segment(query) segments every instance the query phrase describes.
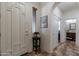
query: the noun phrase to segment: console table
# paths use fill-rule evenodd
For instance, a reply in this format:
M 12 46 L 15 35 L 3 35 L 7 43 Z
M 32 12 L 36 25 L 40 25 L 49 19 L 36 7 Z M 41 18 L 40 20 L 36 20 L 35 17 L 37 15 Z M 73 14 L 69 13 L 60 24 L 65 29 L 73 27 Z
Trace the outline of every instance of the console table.
M 34 35 L 36 36 L 33 36 L 32 40 L 33 38 L 33 51 L 37 52 L 36 53 L 40 51 L 40 36 L 37 36 L 40 34 L 35 33 Z
M 66 39 L 68 40 L 75 41 L 76 37 L 76 33 L 74 32 L 67 32 L 66 35 Z

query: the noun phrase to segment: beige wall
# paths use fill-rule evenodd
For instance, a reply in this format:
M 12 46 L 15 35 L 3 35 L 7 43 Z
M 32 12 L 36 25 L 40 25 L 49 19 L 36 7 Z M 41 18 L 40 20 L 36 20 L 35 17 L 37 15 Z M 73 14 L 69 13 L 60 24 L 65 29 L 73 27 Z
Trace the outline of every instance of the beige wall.
M 36 7 L 38 9 L 37 14 L 37 20 L 39 20 L 39 15 L 40 17 L 39 10 L 39 4 L 37 3 L 28 3 L 30 2 L 26 3 L 9 3 L 5 2 L 7 3 L 1 3 L 1 55 L 20 55 L 26 52 L 31 52 L 32 50 L 32 7 Z M 38 27 L 37 30 L 38 31 L 39 31 Z

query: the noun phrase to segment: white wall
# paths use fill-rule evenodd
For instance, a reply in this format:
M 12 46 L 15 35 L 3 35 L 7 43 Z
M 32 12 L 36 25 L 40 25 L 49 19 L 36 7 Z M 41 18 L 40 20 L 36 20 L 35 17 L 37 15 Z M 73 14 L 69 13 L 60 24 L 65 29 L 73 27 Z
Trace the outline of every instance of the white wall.
M 75 9 L 71 9 L 63 13 L 63 19 L 66 19 L 64 20 L 71 18 L 78 18 L 79 14 L 79 8 L 73 8 Z
M 42 47 L 41 48 L 45 51 L 49 52 L 50 54 L 53 50 L 53 48 L 55 48 L 58 44 L 58 24 L 59 18 L 63 17 L 61 16 L 61 12 L 58 7 L 54 10 L 55 5 L 53 4 L 55 3 L 44 3 L 46 4 L 42 6 L 41 9 L 41 16 L 46 16 L 47 14 L 48 18 L 48 28 L 44 28 L 42 29 L 41 27 L 41 37 L 42 37 L 41 41 L 41 45 Z
M 76 25 L 76 44 L 79 45 L 79 18 L 77 18 Z
M 51 51 L 58 45 L 58 32 L 59 24 L 58 23 L 62 17 L 62 14 L 59 8 L 57 7 L 53 10 L 52 14 L 51 18 L 52 16 L 51 23 L 51 33 L 50 31 L 51 35 L 51 44 L 52 42 L 51 46 L 51 48 L 52 46 Z M 60 35 L 61 35 L 61 34 L 60 33 Z
M 39 5 L 38 3 L 31 3 L 33 2 L 29 3 L 31 2 L 25 3 L 11 3 L 7 2 L 9 3 L 5 2 L 7 3 L 1 3 L 1 55 L 20 55 L 25 53 L 26 52 L 31 52 L 32 50 L 32 15 L 33 17 L 32 12 L 32 7 L 37 7 L 39 11 Z M 38 14 L 37 18 L 39 21 L 39 16 L 40 18 L 39 13 L 39 12 L 38 10 L 37 12 L 37 16 Z
M 54 15 L 55 19 L 54 19 L 57 23 L 59 20 L 60 24 L 60 42 L 64 42 L 66 38 L 65 35 L 66 37 L 65 28 L 65 22 L 62 17 L 63 17 L 63 13 L 62 13 L 61 9 L 60 9 L 57 7 L 56 6 L 54 13 Z M 55 31 L 54 30 L 55 33 L 58 32 L 58 27 L 58 25 L 56 29 L 55 27 L 55 30 L 57 29 L 57 31 Z M 54 47 L 58 45 L 58 43 L 56 42 Z M 58 37 L 54 39 L 56 39 L 56 41 L 58 41 Z M 55 36 L 57 36 L 59 34 L 57 33 Z M 52 24 L 56 27 L 55 25 L 57 24 Z M 53 17 L 52 16 L 52 18 L 53 18 Z M 54 21 L 54 23 L 55 23 L 55 22 Z M 53 27 L 52 26 L 52 28 L 53 28 Z
M 11 53 L 11 12 L 8 11 L 7 7 L 7 3 L 1 3 L 1 45 L 0 43 L 1 47 L 1 55 L 7 55 L 5 54 L 10 55 Z M 7 11 L 7 12 L 6 13 L 6 11 Z M 6 43 L 7 43 L 7 44 L 6 45 Z
M 51 46 L 50 33 L 51 21 L 51 13 L 53 8 L 53 4 L 55 3 L 51 2 L 48 2 L 50 3 L 47 3 L 41 7 L 41 16 L 48 16 L 48 28 L 44 28 L 42 29 L 41 27 L 41 49 L 45 51 L 50 52 L 51 50 Z

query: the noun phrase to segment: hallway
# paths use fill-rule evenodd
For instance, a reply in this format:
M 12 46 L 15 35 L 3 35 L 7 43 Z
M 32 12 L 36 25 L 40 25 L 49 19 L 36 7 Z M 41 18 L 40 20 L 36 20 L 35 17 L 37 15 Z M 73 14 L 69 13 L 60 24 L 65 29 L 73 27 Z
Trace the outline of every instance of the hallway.
M 3 56 L 22 56 L 20 55 L 29 56 L 44 56 L 42 55 L 47 56 L 68 56 L 72 55 L 75 56 L 79 55 L 79 47 L 78 49 L 79 43 L 79 3 L 73 2 L 74 3 L 69 2 L 65 3 L 66 2 L 46 2 L 48 3 L 44 2 L 11 2 L 13 3 L 7 2 L 0 2 L 0 17 L 1 15 L 0 20 L 0 37 L 1 35 L 0 40 L 0 55 Z M 40 52 L 36 54 L 35 51 L 39 51 Z M 72 40 L 70 41 L 65 41 L 67 40 Z M 75 42 L 75 43 L 73 42 L 74 40 Z

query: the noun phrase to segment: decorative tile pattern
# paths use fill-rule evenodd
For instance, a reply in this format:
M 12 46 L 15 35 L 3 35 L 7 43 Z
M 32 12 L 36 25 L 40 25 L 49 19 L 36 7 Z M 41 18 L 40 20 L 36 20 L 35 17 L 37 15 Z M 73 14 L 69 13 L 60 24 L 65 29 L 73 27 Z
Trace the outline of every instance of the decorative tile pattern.
M 51 54 L 44 51 L 42 51 L 38 53 L 32 52 L 25 55 L 28 56 L 79 56 L 79 46 L 76 45 L 74 41 L 68 41 L 61 43 L 55 48 Z
M 59 44 L 59 46 L 54 49 L 52 55 L 57 56 L 79 56 L 79 46 L 76 45 L 74 41 L 66 41 L 66 42 Z

